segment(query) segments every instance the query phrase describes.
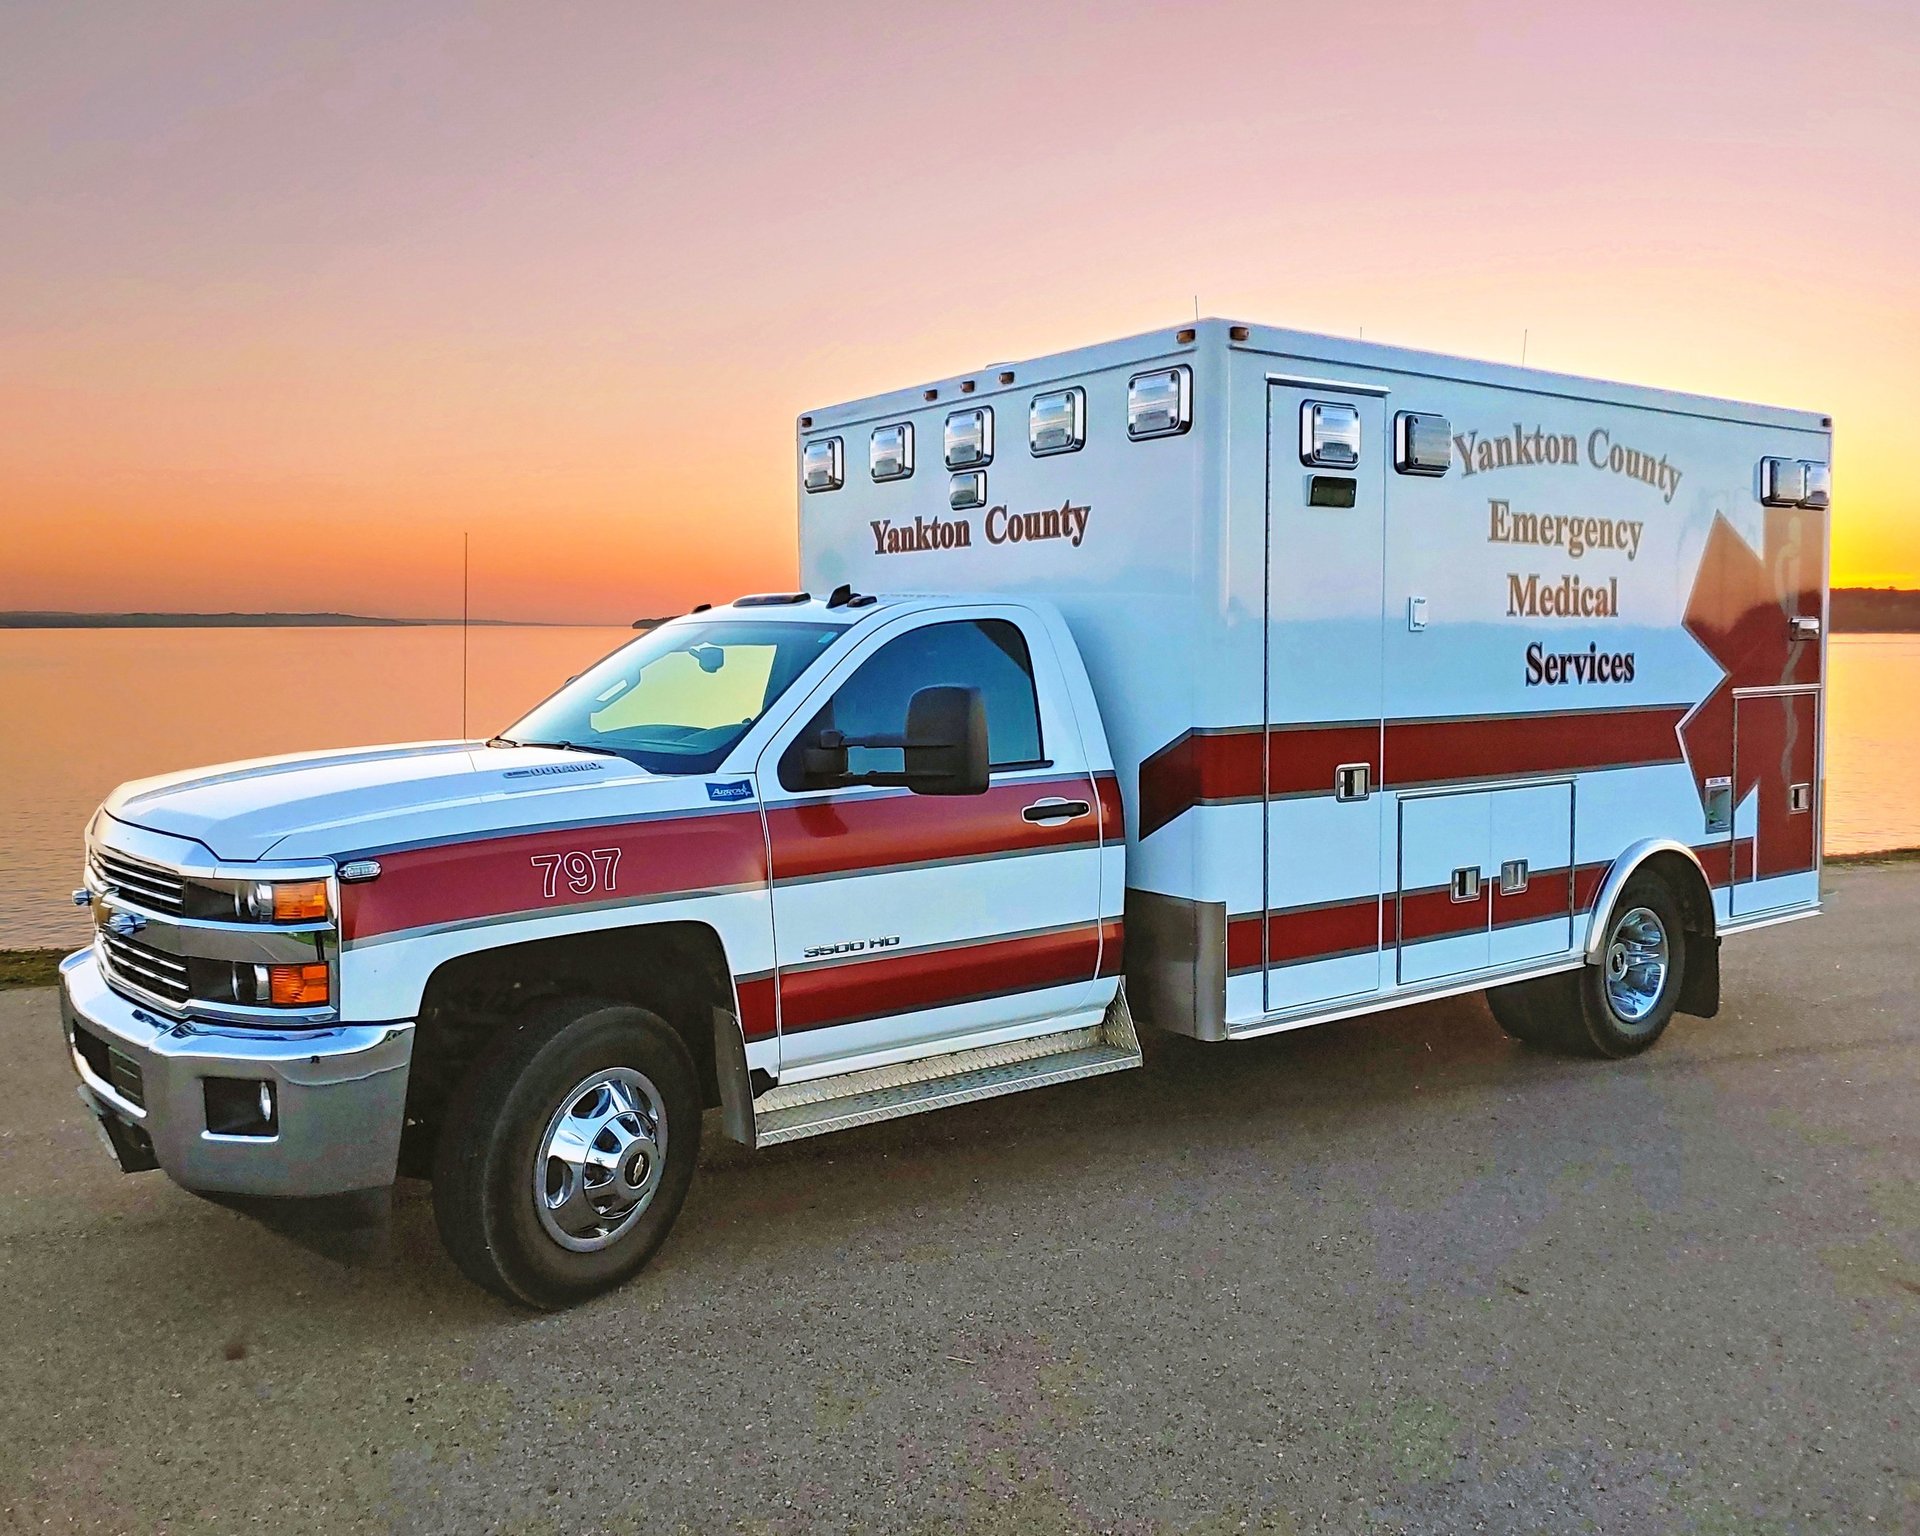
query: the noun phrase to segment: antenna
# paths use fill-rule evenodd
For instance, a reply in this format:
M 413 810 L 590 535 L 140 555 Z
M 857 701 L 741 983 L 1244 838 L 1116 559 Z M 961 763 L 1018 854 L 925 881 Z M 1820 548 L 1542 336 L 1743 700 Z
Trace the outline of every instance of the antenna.
M 470 604 L 470 532 L 463 532 L 462 591 L 461 739 L 466 740 L 468 731 L 469 626 Z
M 1525 366 L 1528 348 L 1529 330 L 1523 328 L 1523 339 L 1520 358 L 1520 366 Z
M 1197 294 L 1193 295 L 1194 318 L 1197 324 L 1200 318 L 1200 308 Z

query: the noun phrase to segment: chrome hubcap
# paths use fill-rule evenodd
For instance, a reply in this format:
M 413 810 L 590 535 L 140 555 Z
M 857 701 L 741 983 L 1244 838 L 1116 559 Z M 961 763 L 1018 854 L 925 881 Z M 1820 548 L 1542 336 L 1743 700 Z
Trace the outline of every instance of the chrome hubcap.
M 1610 1006 L 1618 1018 L 1629 1024 L 1641 1022 L 1654 1011 L 1663 990 L 1669 968 L 1670 956 L 1668 936 L 1660 917 L 1647 907 L 1637 907 L 1627 912 L 1615 923 L 1608 945 L 1605 962 L 1606 989 Z
M 614 1242 L 640 1217 L 656 1193 L 665 1166 L 667 1130 L 663 1103 L 655 1086 L 637 1070 L 621 1067 L 602 1069 L 580 1082 L 565 1096 L 549 1122 L 533 1164 L 534 1206 L 545 1230 L 559 1245 L 574 1251 L 593 1251 Z

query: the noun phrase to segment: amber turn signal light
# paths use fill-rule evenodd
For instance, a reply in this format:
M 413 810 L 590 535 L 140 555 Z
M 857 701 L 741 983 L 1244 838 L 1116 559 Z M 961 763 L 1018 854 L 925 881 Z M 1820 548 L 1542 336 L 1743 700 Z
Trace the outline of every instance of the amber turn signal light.
M 328 916 L 326 881 L 300 881 L 274 884 L 272 901 L 273 919 L 276 923 L 286 923 L 324 920 Z
M 324 1005 L 330 1001 L 329 967 L 324 963 L 274 965 L 269 968 L 269 998 L 272 1006 L 297 1007 Z

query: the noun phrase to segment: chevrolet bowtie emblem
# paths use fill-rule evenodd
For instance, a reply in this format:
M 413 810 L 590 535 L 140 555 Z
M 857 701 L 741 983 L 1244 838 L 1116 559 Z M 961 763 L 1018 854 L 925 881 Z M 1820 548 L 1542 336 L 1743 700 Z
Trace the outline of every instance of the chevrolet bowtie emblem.
M 123 911 L 114 913 L 106 919 L 103 925 L 108 932 L 120 937 L 130 937 L 141 931 L 146 925 L 146 919 L 138 915 Z

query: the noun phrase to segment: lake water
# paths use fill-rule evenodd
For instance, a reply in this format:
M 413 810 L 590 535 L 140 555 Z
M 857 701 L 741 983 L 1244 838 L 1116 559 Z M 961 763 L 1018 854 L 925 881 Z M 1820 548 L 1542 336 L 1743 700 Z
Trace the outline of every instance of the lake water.
M 86 938 L 85 917 L 66 900 L 77 881 L 83 823 L 108 790 L 125 779 L 238 758 L 461 734 L 462 639 L 457 628 L 0 630 L 0 948 L 78 944 Z M 1826 845 L 1832 853 L 1920 845 L 1920 636 L 1835 636 L 1830 648 Z M 467 692 L 469 733 L 484 736 L 503 728 L 567 677 L 633 636 L 626 629 L 488 627 L 470 631 Z

